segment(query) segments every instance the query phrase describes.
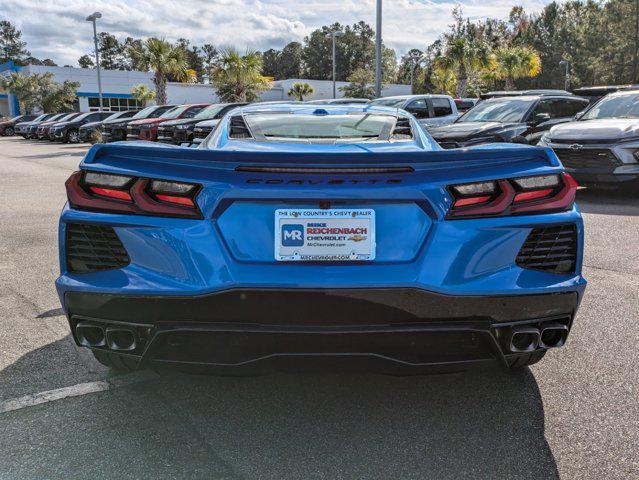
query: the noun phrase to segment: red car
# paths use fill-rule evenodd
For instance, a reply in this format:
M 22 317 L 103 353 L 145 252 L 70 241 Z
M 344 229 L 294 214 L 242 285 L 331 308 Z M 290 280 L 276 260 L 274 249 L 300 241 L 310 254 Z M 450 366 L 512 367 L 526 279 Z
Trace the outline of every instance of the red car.
M 191 118 L 210 104 L 190 104 L 188 105 L 179 105 L 167 111 L 160 117 L 143 119 L 131 122 L 127 125 L 127 141 L 138 140 L 157 141 L 158 125 L 165 121 L 186 118 Z

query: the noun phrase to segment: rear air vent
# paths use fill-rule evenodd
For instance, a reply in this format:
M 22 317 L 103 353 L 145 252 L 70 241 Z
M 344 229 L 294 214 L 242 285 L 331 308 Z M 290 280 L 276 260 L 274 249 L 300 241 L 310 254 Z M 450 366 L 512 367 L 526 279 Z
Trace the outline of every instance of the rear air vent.
M 390 138 L 394 140 L 403 140 L 412 139 L 413 135 L 410 120 L 406 117 L 398 117 L 392 132 Z
M 558 273 L 575 272 L 577 251 L 577 233 L 575 225 L 561 225 L 550 227 L 533 229 L 527 238 L 516 259 L 516 264 L 523 268 L 547 271 Z
M 122 268 L 130 263 L 130 259 L 124 247 L 113 228 L 106 226 L 68 223 L 66 227 L 66 257 L 67 267 L 70 272 L 81 273 L 86 273 L 95 271 Z
M 395 173 L 410 173 L 415 170 L 411 167 L 373 167 L 351 168 L 316 168 L 294 167 L 265 167 L 239 166 L 235 170 L 239 172 L 268 173 L 282 173 L 305 174 L 372 174 Z
M 242 116 L 233 116 L 230 120 L 229 134 L 229 138 L 238 139 L 244 139 L 251 138 L 251 134 Z

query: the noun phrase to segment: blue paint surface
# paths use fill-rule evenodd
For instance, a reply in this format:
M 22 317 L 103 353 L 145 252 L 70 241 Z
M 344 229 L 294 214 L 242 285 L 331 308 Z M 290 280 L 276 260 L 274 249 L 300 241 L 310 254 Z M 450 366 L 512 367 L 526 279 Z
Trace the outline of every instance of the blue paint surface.
M 59 248 L 64 251 L 65 225 L 70 222 L 86 222 L 113 226 L 130 255 L 131 264 L 123 269 L 84 274 L 68 273 L 61 256 L 61 273 L 56 285 L 62 299 L 66 290 L 155 295 L 195 295 L 238 287 L 291 288 L 348 288 L 411 287 L 451 295 L 508 295 L 571 292 L 582 294 L 586 283 L 582 275 L 583 223 L 577 207 L 557 213 L 454 220 L 445 218 L 452 201 L 446 187 L 452 184 L 562 172 L 563 167 L 550 149 L 503 144 L 474 149 L 444 151 L 433 145 L 425 131 L 418 131 L 414 142 L 352 145 L 291 145 L 227 140 L 216 149 L 165 148 L 142 144 L 94 145 L 80 165 L 83 169 L 144 177 L 197 183 L 203 186 L 196 200 L 204 219 L 183 219 L 86 212 L 65 207 L 60 219 Z M 373 208 L 376 216 L 377 254 L 375 260 L 362 262 L 302 263 L 277 262 L 274 258 L 274 211 L 279 208 L 317 208 L 320 202 L 330 202 L 331 208 Z M 514 259 L 532 228 L 575 223 L 579 234 L 577 273 L 559 274 L 519 268 Z M 411 173 L 359 174 L 329 174 L 259 173 L 239 171 L 235 168 L 266 166 L 290 167 L 342 167 L 393 166 L 413 168 Z M 349 180 L 334 184 L 335 179 Z

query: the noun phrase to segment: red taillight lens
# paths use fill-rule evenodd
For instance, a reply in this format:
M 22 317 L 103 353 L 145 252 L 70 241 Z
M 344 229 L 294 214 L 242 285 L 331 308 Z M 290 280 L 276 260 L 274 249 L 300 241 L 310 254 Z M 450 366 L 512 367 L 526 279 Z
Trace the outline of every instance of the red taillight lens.
M 158 194 L 154 196 L 159 200 L 163 202 L 193 207 L 194 205 L 193 200 L 189 198 L 185 197 L 179 197 L 168 195 Z
M 177 182 L 141 178 L 92 172 L 75 172 L 66 182 L 67 193 L 70 204 L 75 208 L 98 211 L 178 217 L 202 218 L 195 200 L 200 188 L 199 185 Z
M 551 195 L 555 191 L 552 189 L 541 189 L 543 190 L 538 190 L 527 192 L 522 192 L 515 195 L 514 199 L 514 203 L 518 203 L 526 201 L 534 200 L 547 197 Z
M 128 192 L 119 190 L 109 189 L 94 186 L 90 186 L 89 190 L 95 194 L 115 199 L 128 201 L 132 201 L 131 195 Z
M 500 180 L 492 182 L 480 182 L 449 187 L 449 191 L 453 197 L 454 201 L 448 216 L 450 218 L 522 214 L 528 214 L 551 210 L 556 211 L 566 210 L 572 206 L 577 188 L 577 184 L 569 174 L 559 174 L 525 177 Z
M 484 203 L 485 203 L 491 200 L 493 198 L 489 195 L 484 195 L 486 196 L 481 196 L 464 198 L 460 198 L 455 201 L 454 206 L 456 208 Z

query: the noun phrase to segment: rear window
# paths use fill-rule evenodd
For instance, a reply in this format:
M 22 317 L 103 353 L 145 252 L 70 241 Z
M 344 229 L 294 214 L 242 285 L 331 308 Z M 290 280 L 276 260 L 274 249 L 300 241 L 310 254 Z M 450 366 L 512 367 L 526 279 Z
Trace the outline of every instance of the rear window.
M 432 98 L 432 105 L 434 112 L 434 116 L 437 117 L 441 116 L 452 115 L 452 108 L 449 100 L 445 98 Z
M 244 117 L 247 125 L 255 138 L 269 140 L 285 139 L 304 140 L 375 140 L 381 137 L 387 139 L 395 122 L 395 116 L 365 113 L 357 114 L 341 114 L 329 115 L 303 114 L 261 113 L 259 114 L 248 114 Z
M 455 99 L 455 103 L 456 105 L 458 110 L 462 111 L 466 111 L 472 108 L 475 104 L 475 102 L 468 100 Z

